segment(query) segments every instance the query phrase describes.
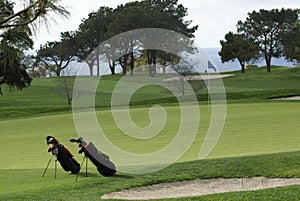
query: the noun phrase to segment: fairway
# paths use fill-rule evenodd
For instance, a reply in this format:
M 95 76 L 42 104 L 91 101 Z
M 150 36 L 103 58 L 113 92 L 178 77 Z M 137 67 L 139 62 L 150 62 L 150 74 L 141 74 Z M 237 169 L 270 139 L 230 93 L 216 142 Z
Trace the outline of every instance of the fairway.
M 226 123 L 220 140 L 215 150 L 211 153 L 210 158 L 217 157 L 228 157 L 250 155 L 264 154 L 280 152 L 291 152 L 300 150 L 300 137 L 299 133 L 300 127 L 299 120 L 300 102 L 265 102 L 267 103 L 253 104 L 229 104 L 228 109 Z
M 1 161 L 0 172 L 2 180 L 0 188 L 0 194 L 7 195 L 13 192 L 17 195 L 18 193 L 36 191 L 45 188 L 58 188 L 67 184 L 67 182 L 71 189 L 79 185 L 74 182 L 74 177 L 65 173 L 59 166 L 58 177 L 53 183 L 53 162 L 44 179 L 40 177 L 50 156 L 47 152 L 47 146 L 44 139 L 47 134 L 55 135 L 75 154 L 75 158 L 81 161 L 83 156 L 77 154 L 77 146 L 68 142 L 69 138 L 76 137 L 76 133 L 71 114 L 62 114 L 60 115 L 53 115 L 0 121 L 1 131 L 0 141 L 5 142 L 5 146 L 1 146 L 0 155 Z M 227 118 L 225 124 L 224 131 L 217 145 L 208 158 L 219 158 L 285 152 L 299 151 L 300 138 L 298 132 L 300 128 L 298 121 L 299 117 L 300 103 L 296 102 L 268 102 L 264 103 L 252 103 L 228 104 Z M 121 148 L 134 153 L 147 153 L 160 149 L 172 140 L 178 127 L 178 107 L 165 107 L 168 114 L 168 119 L 166 128 L 157 136 L 151 140 L 139 141 L 129 138 L 121 132 L 119 130 L 114 123 L 108 123 L 113 121 L 111 112 L 107 110 L 102 110 L 97 112 L 99 122 L 109 139 L 115 144 Z M 201 116 L 200 129 L 192 145 L 180 162 L 197 160 L 200 149 L 209 124 L 210 111 L 206 105 L 200 106 Z M 141 126 L 145 126 L 149 120 L 147 117 L 149 108 L 140 108 L 131 110 L 134 121 Z M 89 172 L 96 180 L 101 178 L 97 173 L 95 169 L 89 165 Z
M 224 131 L 217 145 L 208 158 L 219 158 L 288 152 L 300 151 L 299 118 L 300 102 L 264 102 L 266 103 L 236 104 L 228 104 L 227 118 L 225 124 Z M 0 147 L 0 153 L 1 163 L 0 168 L 1 174 L 5 174 L 11 172 L 30 172 L 30 177 L 35 178 L 31 181 L 33 186 L 43 181 L 40 176 L 50 156 L 47 152 L 47 146 L 44 139 L 46 135 L 53 135 L 57 137 L 75 154 L 75 158 L 81 160 L 82 156 L 77 155 L 77 146 L 68 142 L 69 138 L 76 137 L 76 131 L 74 127 L 71 114 L 63 114 L 10 120 L 6 120 L 0 121 L 1 131 L 0 140 L 6 144 Z M 142 141 L 130 138 L 121 132 L 114 123 L 107 123 L 113 121 L 111 113 L 109 110 L 97 111 L 99 122 L 107 136 L 115 145 L 132 153 L 148 153 L 161 149 L 172 140 L 175 135 L 178 128 L 178 107 L 165 107 L 168 114 L 168 120 L 165 129 L 153 139 Z M 198 160 L 198 155 L 209 124 L 210 114 L 207 106 L 200 106 L 201 116 L 200 129 L 192 145 L 185 155 L 180 160 L 180 162 Z M 22 185 L 27 185 L 23 177 L 1 182 L 0 194 L 7 193 L 5 186 L 9 186 L 10 191 L 20 190 Z M 147 117 L 149 108 L 140 108 L 131 110 L 134 117 L 134 121 L 141 126 L 146 125 L 149 120 Z M 67 178 L 63 183 L 71 179 L 60 170 L 59 177 Z M 21 184 L 16 186 L 12 184 L 17 182 Z M 63 180 L 57 179 L 57 183 Z M 30 169 L 36 169 L 31 172 Z

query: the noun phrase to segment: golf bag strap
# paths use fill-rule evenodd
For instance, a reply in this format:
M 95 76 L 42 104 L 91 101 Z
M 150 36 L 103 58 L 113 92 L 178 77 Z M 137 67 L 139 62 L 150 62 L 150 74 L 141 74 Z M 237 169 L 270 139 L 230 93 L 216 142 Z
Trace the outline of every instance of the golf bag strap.
M 72 158 L 73 156 L 73 155 L 67 148 L 63 146 L 64 151 L 68 154 L 68 156 Z

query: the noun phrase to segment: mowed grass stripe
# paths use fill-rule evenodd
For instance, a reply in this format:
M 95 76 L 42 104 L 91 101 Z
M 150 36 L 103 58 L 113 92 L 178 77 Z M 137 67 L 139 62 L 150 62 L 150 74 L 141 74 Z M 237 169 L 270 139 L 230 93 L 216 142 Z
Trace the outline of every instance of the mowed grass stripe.
M 224 129 L 221 137 L 216 147 L 209 156 L 209 158 L 217 158 L 241 156 L 296 151 L 300 151 L 300 137 L 299 133 L 300 127 L 299 120 L 300 102 L 268 102 L 266 103 L 240 104 L 232 104 L 228 105 L 228 111 Z M 13 120 L 8 120 L 0 121 L 1 132 L 0 139 L 4 144 L 0 149 L 0 169 L 16 169 L 41 168 L 42 164 L 46 164 L 50 156 L 47 152 L 47 146 L 45 142 L 45 136 L 52 135 L 57 137 L 76 154 L 78 147 L 68 142 L 69 138 L 76 137 L 76 131 L 71 114 L 64 114 L 62 115 L 37 117 Z M 161 133 L 152 139 L 146 140 L 139 140 L 131 138 L 123 134 L 114 123 L 110 111 L 98 111 L 99 122 L 107 136 L 113 143 L 130 152 L 137 153 L 150 153 L 161 149 L 169 143 L 170 143 L 176 134 L 180 117 L 178 113 L 178 107 L 165 107 L 168 114 L 168 120 L 166 126 Z M 210 113 L 207 106 L 200 106 L 201 117 L 200 128 L 194 142 L 191 147 L 185 155 L 180 161 L 186 161 L 197 160 L 199 152 L 210 122 Z M 135 122 L 141 125 L 147 125 L 149 108 L 141 108 L 133 110 Z
M 251 155 L 280 152 L 282 151 L 286 152 L 299 150 L 300 134 L 299 135 L 300 124 L 297 122 L 300 114 L 300 103 L 298 102 L 275 103 L 269 102 L 256 104 L 238 104 L 228 105 L 228 112 L 225 127 L 221 138 L 217 147 L 209 157 L 218 157 L 222 154 L 222 157 L 227 157 L 247 155 Z

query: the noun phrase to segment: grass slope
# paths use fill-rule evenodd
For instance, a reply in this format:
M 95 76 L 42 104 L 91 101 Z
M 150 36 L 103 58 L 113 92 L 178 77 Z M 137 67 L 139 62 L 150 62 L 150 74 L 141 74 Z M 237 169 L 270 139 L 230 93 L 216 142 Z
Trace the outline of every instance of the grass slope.
M 3 144 L 0 148 L 0 200 L 100 200 L 101 195 L 105 193 L 128 188 L 164 182 L 186 180 L 198 178 L 237 177 L 251 177 L 255 176 L 276 177 L 300 177 L 300 156 L 299 117 L 300 103 L 296 101 L 271 101 L 265 99 L 282 96 L 300 95 L 300 68 L 289 68 L 273 67 L 271 73 L 265 73 L 265 69 L 251 69 L 243 75 L 235 71 L 236 76 L 223 79 L 229 101 L 227 108 L 227 117 L 222 135 L 216 147 L 206 160 L 197 161 L 199 152 L 210 122 L 210 110 L 205 102 L 200 102 L 201 117 L 200 128 L 193 144 L 179 162 L 161 171 L 143 175 L 129 175 L 123 174 L 110 178 L 104 178 L 98 174 L 91 163 L 89 167 L 89 178 L 84 178 L 83 172 L 79 178 L 79 182 L 75 182 L 75 176 L 64 172 L 59 165 L 58 178 L 53 179 L 53 161 L 44 179 L 40 177 L 50 157 L 44 139 L 46 135 L 53 135 L 58 137 L 73 153 L 77 152 L 78 146 L 68 143 L 69 138 L 77 136 L 70 108 L 66 106 L 66 100 L 55 93 L 53 79 L 34 79 L 32 86 L 26 89 L 12 93 L 5 91 L 5 95 L 0 98 L 0 140 Z M 159 135 L 152 139 L 143 141 L 139 141 L 126 137 L 115 124 L 109 109 L 111 93 L 120 76 L 105 76 L 97 90 L 96 98 L 98 111 L 97 116 L 101 126 L 111 141 L 122 148 L 135 153 L 148 153 L 162 148 L 172 140 L 179 125 L 178 107 L 170 93 L 160 87 L 150 86 L 142 88 L 133 95 L 131 102 L 134 106 L 130 111 L 133 119 L 139 126 L 146 126 L 150 122 L 148 116 L 149 106 L 161 102 L 169 116 L 165 127 Z M 192 198 L 184 198 L 175 200 L 297 200 L 300 196 L 300 186 L 290 187 L 249 192 L 230 193 Z M 205 87 L 197 94 L 199 100 L 207 100 L 207 94 Z M 197 88 L 204 86 L 203 81 L 195 81 L 190 83 Z M 83 156 L 75 154 L 77 160 L 81 161 Z
M 46 135 L 51 134 L 56 135 L 74 154 L 78 149 L 76 145 L 68 143 L 68 139 L 75 136 L 76 131 L 70 114 L 51 115 L 47 116 L 5 120 L 0 121 L 1 132 L 0 141 L 5 142 L 5 146 L 1 146 L 0 151 L 1 164 L 0 169 L 1 182 L 0 189 L 0 200 L 79 200 L 87 197 L 91 200 L 99 200 L 100 196 L 105 193 L 126 188 L 164 182 L 192 179 L 196 178 L 237 177 L 263 176 L 268 177 L 296 177 L 300 176 L 299 152 L 292 151 L 300 151 L 299 146 L 300 139 L 298 134 L 299 128 L 298 120 L 300 103 L 277 102 L 269 103 L 238 103 L 228 105 L 228 116 L 222 136 L 216 147 L 207 160 L 197 161 L 198 154 L 209 122 L 209 112 L 206 106 L 201 106 L 202 123 L 198 135 L 190 149 L 181 160 L 187 162 L 175 164 L 168 168 L 159 172 L 145 175 L 129 175 L 121 174 L 117 177 L 109 178 L 100 177 L 91 163 L 89 167 L 90 177 L 83 179 L 81 175 L 77 184 L 74 180 L 76 177 L 64 172 L 59 166 L 58 177 L 55 181 L 53 177 L 53 161 L 44 179 L 40 177 L 50 157 L 44 139 Z M 115 144 L 132 152 L 151 152 L 166 144 L 174 137 L 172 129 L 178 127 L 175 113 L 179 109 L 176 107 L 167 107 L 166 109 L 169 114 L 169 124 L 161 134 L 150 141 L 138 142 L 131 139 L 126 139 L 114 124 L 109 124 L 112 120 L 111 112 L 107 110 L 98 111 L 99 120 L 108 136 Z M 150 120 L 145 117 L 149 108 L 132 109 L 137 123 L 141 125 L 145 124 Z M 241 193 L 225 195 L 232 198 L 243 199 L 253 198 L 256 194 L 246 194 L 240 198 Z M 277 153 L 277 154 L 246 157 L 231 157 L 236 156 L 259 155 L 266 153 Z M 202 200 L 219 199 L 220 195 L 210 196 Z M 282 191 L 291 193 L 289 189 L 295 188 L 293 186 L 288 188 L 282 188 Z M 81 161 L 83 157 L 76 154 L 77 161 Z M 267 196 L 269 190 L 258 193 Z M 278 196 L 282 198 L 281 190 L 277 190 Z M 300 195 L 293 191 L 292 196 Z M 289 127 L 289 132 L 286 132 L 286 127 Z M 277 152 L 291 152 L 289 153 L 281 153 Z
M 1 182 L 0 200 L 5 200 L 100 200 L 101 195 L 109 192 L 141 186 L 159 183 L 185 180 L 189 180 L 197 178 L 213 178 L 252 177 L 256 176 L 273 177 L 300 177 L 299 169 L 300 165 L 299 161 L 297 160 L 300 156 L 299 152 L 287 153 L 257 156 L 234 158 L 205 160 L 181 163 L 177 163 L 161 171 L 149 174 L 139 175 L 131 175 L 119 174 L 118 176 L 107 178 L 97 175 L 94 168 L 90 167 L 89 174 L 86 179 L 82 173 L 79 177 L 78 182 L 75 182 L 75 175 L 65 174 L 62 170 L 58 170 L 57 179 L 53 179 L 53 169 L 49 169 L 45 177 L 41 179 L 42 169 L 19 169 L 5 170 L 0 172 Z M 220 195 L 212 195 L 195 198 L 189 200 L 275 200 L 271 198 L 279 200 L 285 200 L 289 196 L 290 200 L 299 197 L 300 193 L 298 185 L 292 187 L 264 190 L 256 192 L 250 192 L 228 193 Z M 187 198 L 177 199 L 172 200 L 187 200 Z M 16 186 L 15 178 L 19 178 Z
M 232 72 L 235 76 L 222 79 L 226 92 L 227 100 L 251 101 L 256 100 L 263 100 L 276 97 L 287 96 L 300 95 L 300 67 L 293 68 L 279 67 L 272 66 L 272 73 L 266 73 L 264 68 L 253 69 L 247 70 L 245 74 L 242 74 L 238 71 Z M 15 91 L 11 94 L 4 86 L 4 96 L 0 96 L 0 118 L 11 118 L 33 116 L 44 114 L 67 112 L 71 110 L 67 105 L 67 101 L 56 92 L 56 78 L 44 78 L 42 79 L 34 79 L 31 86 L 21 91 Z M 146 87 L 143 87 L 136 92 L 132 98 L 131 102 L 133 106 L 142 105 L 161 104 L 165 103 L 167 104 L 177 102 L 170 92 L 154 85 Z M 121 77 L 118 75 L 113 76 L 102 76 L 96 95 L 96 104 L 97 108 L 110 108 L 111 95 L 115 85 Z M 204 81 L 190 81 L 193 87 L 201 90 L 197 92 L 197 96 L 200 101 L 207 101 L 207 90 Z M 128 84 L 131 83 L 129 78 Z

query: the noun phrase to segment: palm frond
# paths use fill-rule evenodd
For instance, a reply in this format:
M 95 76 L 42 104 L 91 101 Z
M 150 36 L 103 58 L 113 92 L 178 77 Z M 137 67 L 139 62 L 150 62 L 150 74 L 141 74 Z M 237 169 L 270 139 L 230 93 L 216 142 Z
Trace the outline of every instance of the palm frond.
M 66 8 L 61 5 L 61 0 L 30 0 L 27 5 L 24 5 L 24 9 L 21 10 L 16 13 L 10 15 L 6 17 L 0 21 L 0 29 L 2 28 L 6 28 L 24 26 L 30 24 L 31 24 L 35 31 L 38 24 L 39 26 L 41 22 L 45 24 L 46 26 L 52 13 L 55 15 L 60 16 L 58 17 L 68 18 L 70 14 L 70 12 L 65 9 Z

